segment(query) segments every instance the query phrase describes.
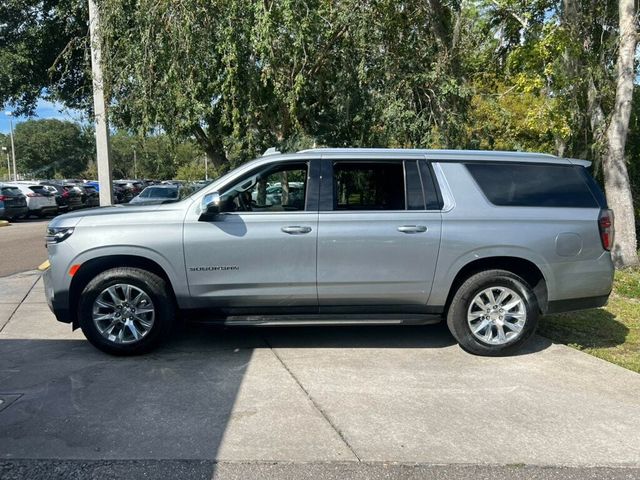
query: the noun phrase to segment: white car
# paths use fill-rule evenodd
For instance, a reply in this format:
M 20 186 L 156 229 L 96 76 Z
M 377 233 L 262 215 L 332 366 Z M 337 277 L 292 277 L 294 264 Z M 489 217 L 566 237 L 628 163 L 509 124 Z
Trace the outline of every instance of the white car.
M 47 191 L 43 186 L 36 183 L 15 182 L 7 183 L 8 184 L 18 187 L 27 198 L 28 213 L 27 217 L 31 215 L 37 216 L 41 218 L 47 215 L 55 215 L 58 210 L 57 204 L 54 195 Z

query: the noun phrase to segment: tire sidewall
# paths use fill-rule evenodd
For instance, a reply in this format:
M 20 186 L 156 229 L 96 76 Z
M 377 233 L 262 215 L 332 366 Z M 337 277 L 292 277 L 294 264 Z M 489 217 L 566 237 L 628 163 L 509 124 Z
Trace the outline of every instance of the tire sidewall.
M 456 293 L 449 310 L 447 318 L 447 322 L 451 332 L 464 350 L 474 354 L 492 356 L 506 355 L 512 353 L 530 338 L 536 330 L 539 316 L 537 299 L 530 286 L 521 277 L 506 271 L 493 270 L 479 273 L 471 277 L 463 283 Z M 473 335 L 467 321 L 467 315 L 470 302 L 482 291 L 491 287 L 506 287 L 518 293 L 524 301 L 527 318 L 521 334 L 516 340 L 505 345 L 493 345 L 483 342 Z
M 87 339 L 95 346 L 101 350 L 114 355 L 137 355 L 145 353 L 154 348 L 169 332 L 174 322 L 175 310 L 171 297 L 167 294 L 165 282 L 159 277 L 145 270 L 128 268 L 116 268 L 101 273 L 88 283 L 81 296 L 78 306 L 78 317 L 80 326 Z M 98 295 L 107 288 L 120 283 L 127 283 L 143 290 L 150 298 L 155 309 L 154 323 L 151 329 L 145 337 L 138 342 L 127 344 L 116 344 L 103 337 L 93 321 L 93 304 Z

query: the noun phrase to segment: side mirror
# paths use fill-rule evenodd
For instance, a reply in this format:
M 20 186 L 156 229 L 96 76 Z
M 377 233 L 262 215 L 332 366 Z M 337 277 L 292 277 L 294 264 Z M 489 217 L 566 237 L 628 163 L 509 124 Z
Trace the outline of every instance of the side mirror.
M 214 192 L 205 195 L 202 200 L 201 205 L 201 219 L 210 219 L 220 213 L 220 206 L 221 200 L 220 196 L 218 192 Z

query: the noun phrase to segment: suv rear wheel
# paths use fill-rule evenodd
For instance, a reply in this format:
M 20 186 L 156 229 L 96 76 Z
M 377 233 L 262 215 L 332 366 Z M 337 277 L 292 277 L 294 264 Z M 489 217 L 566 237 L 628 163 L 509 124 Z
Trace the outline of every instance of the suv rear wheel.
M 173 297 L 163 279 L 153 273 L 139 268 L 120 267 L 104 271 L 89 282 L 82 293 L 78 312 L 81 329 L 88 340 L 96 347 L 108 353 L 116 355 L 135 355 L 145 353 L 157 346 L 169 333 L 175 318 L 175 306 Z
M 535 295 L 526 281 L 517 275 L 505 270 L 488 270 L 472 275 L 459 287 L 454 296 L 447 315 L 447 324 L 452 334 L 464 350 L 474 354 L 490 356 L 506 355 L 512 353 L 528 340 L 535 331 L 538 321 L 538 307 Z

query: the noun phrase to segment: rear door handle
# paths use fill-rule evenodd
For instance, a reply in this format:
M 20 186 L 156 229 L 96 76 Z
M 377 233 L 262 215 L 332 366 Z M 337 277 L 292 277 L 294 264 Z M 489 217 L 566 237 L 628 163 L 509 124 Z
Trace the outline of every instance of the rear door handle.
M 427 231 L 427 227 L 423 225 L 404 225 L 397 228 L 400 232 L 409 234 L 416 233 L 422 233 Z
M 312 228 L 307 226 L 283 226 L 281 229 L 282 232 L 293 235 L 298 235 L 310 233 L 312 230 Z

